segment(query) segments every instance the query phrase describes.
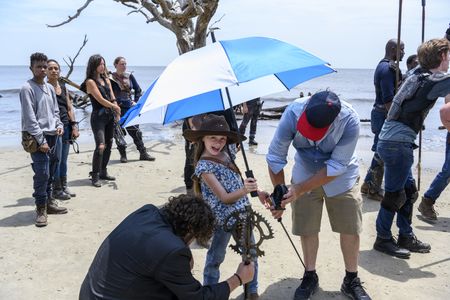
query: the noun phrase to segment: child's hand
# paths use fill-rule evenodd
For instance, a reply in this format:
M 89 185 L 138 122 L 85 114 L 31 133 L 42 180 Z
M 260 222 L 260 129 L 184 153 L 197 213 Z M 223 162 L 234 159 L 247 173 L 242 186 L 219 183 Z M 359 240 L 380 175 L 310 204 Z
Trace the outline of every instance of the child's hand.
M 270 194 L 264 191 L 258 190 L 258 197 L 260 201 L 264 206 L 266 209 L 270 209 L 272 203 L 270 199 Z
M 257 191 L 257 186 L 256 179 L 252 178 L 246 178 L 244 181 L 244 186 L 247 193 L 249 193 L 253 191 Z

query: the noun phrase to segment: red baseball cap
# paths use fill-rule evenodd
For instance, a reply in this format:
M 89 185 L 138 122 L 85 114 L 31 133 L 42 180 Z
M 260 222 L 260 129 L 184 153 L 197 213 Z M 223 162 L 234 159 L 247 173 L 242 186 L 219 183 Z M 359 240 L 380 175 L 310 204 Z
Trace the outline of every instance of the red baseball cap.
M 338 96 L 334 93 L 330 91 L 323 91 L 314 94 L 310 98 L 303 113 L 301 115 L 297 123 L 297 131 L 305 137 L 313 141 L 317 141 L 322 139 L 341 110 L 341 104 Z

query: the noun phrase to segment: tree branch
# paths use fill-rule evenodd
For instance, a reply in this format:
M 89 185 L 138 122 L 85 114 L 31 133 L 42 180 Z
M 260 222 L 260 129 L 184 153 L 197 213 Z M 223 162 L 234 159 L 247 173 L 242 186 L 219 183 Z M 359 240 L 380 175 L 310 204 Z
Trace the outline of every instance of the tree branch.
M 70 65 L 64 58 L 65 63 L 69 66 L 69 70 L 65 78 L 68 79 L 73 71 L 73 69 L 75 62 L 81 51 L 84 48 L 88 41 L 87 36 L 86 34 L 85 34 L 83 43 L 76 54 L 73 59 L 69 56 L 68 57 L 70 61 Z
M 153 16 L 156 21 L 161 25 L 166 28 L 172 31 L 173 32 L 174 31 L 173 28 L 172 24 L 167 20 L 154 4 L 146 0 L 145 0 L 142 2 L 142 6 L 146 8 Z M 124 1 L 120 0 L 118 1 L 122 2 Z
M 72 16 L 68 16 L 68 18 L 67 20 L 55 25 L 52 25 L 46 24 L 48 28 L 49 27 L 52 28 L 61 26 L 70 22 L 78 17 L 85 8 L 87 8 L 90 3 L 94 1 L 95 0 L 87 0 L 83 6 L 78 9 L 77 10 L 76 14 Z

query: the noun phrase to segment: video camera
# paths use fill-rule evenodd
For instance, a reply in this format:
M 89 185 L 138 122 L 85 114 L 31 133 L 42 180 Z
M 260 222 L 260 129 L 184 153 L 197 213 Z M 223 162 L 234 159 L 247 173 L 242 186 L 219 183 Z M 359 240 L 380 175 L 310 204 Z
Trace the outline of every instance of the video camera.
M 283 196 L 289 191 L 286 185 L 282 184 L 279 184 L 274 187 L 274 190 L 270 197 L 271 200 L 275 210 L 284 210 L 286 209 L 281 207 L 281 203 L 283 199 Z

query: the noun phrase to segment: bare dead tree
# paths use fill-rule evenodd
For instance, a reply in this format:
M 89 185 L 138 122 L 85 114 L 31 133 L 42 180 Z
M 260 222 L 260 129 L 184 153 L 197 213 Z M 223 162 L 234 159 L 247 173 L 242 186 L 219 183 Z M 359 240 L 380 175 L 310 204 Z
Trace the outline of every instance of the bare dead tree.
M 144 16 L 147 23 L 157 22 L 158 23 L 175 34 L 177 42 L 177 47 L 180 54 L 202 47 L 206 44 L 206 40 L 209 22 L 217 10 L 219 0 L 112 0 L 132 9 L 128 14 L 138 13 Z M 79 17 L 82 11 L 88 7 L 94 0 L 86 0 L 83 6 L 81 6 L 73 16 L 69 16 L 66 20 L 60 23 L 46 26 L 50 27 L 58 27 L 68 23 Z
M 73 71 L 73 69 L 75 62 L 81 51 L 85 46 L 87 43 L 88 42 L 87 35 L 85 34 L 83 42 L 73 59 L 69 56 L 68 57 L 70 64 L 64 57 L 63 59 L 66 64 L 69 68 L 68 72 L 65 77 L 67 79 L 68 79 Z

